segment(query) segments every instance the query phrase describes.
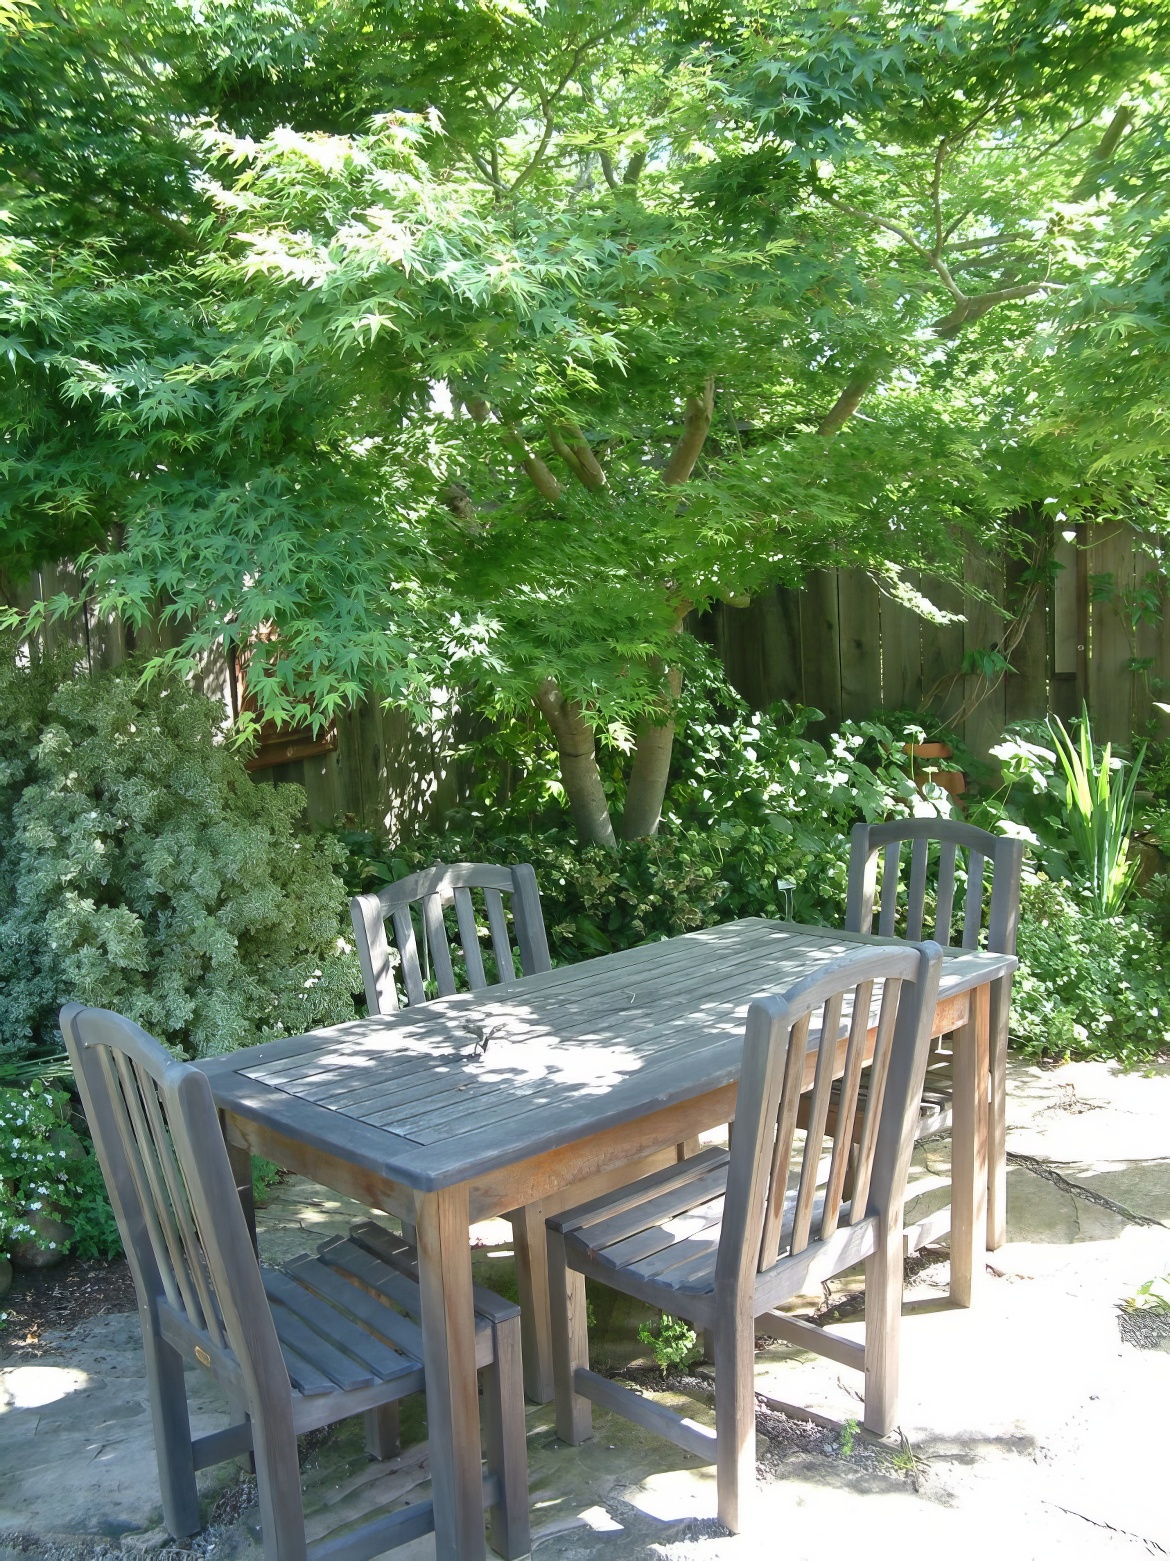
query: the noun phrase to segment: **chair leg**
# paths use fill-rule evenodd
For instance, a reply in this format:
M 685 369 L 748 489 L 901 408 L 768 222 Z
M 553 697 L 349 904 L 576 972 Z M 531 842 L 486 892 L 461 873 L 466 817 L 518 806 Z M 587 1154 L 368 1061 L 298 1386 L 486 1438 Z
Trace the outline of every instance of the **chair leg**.
M 568 1267 L 563 1235 L 549 1229 L 547 1243 L 553 1346 L 554 1388 L 557 1436 L 563 1441 L 576 1445 L 592 1436 L 591 1403 L 573 1390 L 573 1375 L 576 1368 L 589 1366 L 585 1284 L 584 1276 Z
M 904 1244 L 900 1211 L 897 1220 L 883 1221 L 878 1234 L 878 1248 L 865 1262 L 865 1353 L 863 1426 L 873 1434 L 884 1437 L 892 1430 L 897 1420 L 899 1379 L 901 1310 L 903 1295 L 903 1258 Z
M 399 1405 L 396 1401 L 365 1412 L 363 1417 L 366 1453 L 373 1459 L 383 1461 L 397 1456 L 401 1449 L 399 1418 Z
M 153 1319 L 142 1314 L 142 1333 L 150 1404 L 165 1527 L 174 1538 L 181 1539 L 197 1533 L 202 1526 L 196 1480 L 182 1357 L 156 1330 Z
M 718 1517 L 732 1532 L 739 1532 L 749 1518 L 756 1488 L 756 1450 L 754 1373 L 755 1319 L 734 1314 L 717 1319 L 715 1330 L 715 1390 Z
M 988 1178 L 987 1249 L 993 1252 L 1006 1242 L 1006 1098 L 1008 1038 L 1011 980 L 1009 976 L 995 983 L 990 993 L 989 1036 L 989 1061 L 990 1083 L 988 1123 Z
M 538 1405 L 550 1402 L 554 1396 L 552 1356 L 553 1350 L 547 1262 L 547 1246 L 544 1208 L 538 1203 L 512 1212 L 508 1217 L 512 1226 L 517 1280 L 521 1313 L 524 1389 L 527 1398 Z
M 528 1554 L 531 1548 L 527 1471 L 526 1434 L 522 1382 L 522 1339 L 519 1319 L 513 1319 L 494 1328 L 494 1363 L 483 1372 L 481 1411 L 488 1471 L 498 1479 L 499 1497 L 488 1513 L 488 1533 L 490 1546 L 508 1561 Z
M 986 985 L 972 992 L 970 1019 L 955 1033 L 953 1079 L 951 1238 L 951 1299 L 956 1305 L 969 1308 L 985 1271 L 987 1216 L 987 1172 L 989 993 Z
M 298 1451 L 289 1402 L 266 1406 L 253 1416 L 253 1428 L 258 1500 L 262 1528 L 264 1561 L 306 1561 L 307 1552 Z

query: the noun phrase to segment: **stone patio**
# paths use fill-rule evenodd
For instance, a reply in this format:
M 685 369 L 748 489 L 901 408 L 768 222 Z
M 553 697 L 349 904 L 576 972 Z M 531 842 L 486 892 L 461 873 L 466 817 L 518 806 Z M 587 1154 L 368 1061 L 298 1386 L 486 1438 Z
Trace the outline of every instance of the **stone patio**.
M 781 1345 L 757 1355 L 762 1496 L 758 1526 L 733 1539 L 716 1524 L 713 1471 L 617 1419 L 595 1411 L 595 1438 L 577 1450 L 557 1443 L 550 1408 L 528 1410 L 534 1553 L 544 1561 L 625 1561 L 632 1557 L 713 1561 L 775 1552 L 795 1561 L 833 1551 L 909 1554 L 928 1546 L 953 1558 L 1136 1557 L 1170 1553 L 1165 1442 L 1170 1405 L 1170 1326 L 1156 1316 L 1122 1317 L 1117 1305 L 1145 1281 L 1170 1272 L 1170 1067 L 1144 1078 L 1095 1063 L 1043 1070 L 1015 1063 L 1010 1077 L 1009 1245 L 993 1255 L 976 1307 L 962 1312 L 947 1305 L 945 1253 L 923 1262 L 906 1287 L 901 1434 L 878 1447 L 856 1434 L 861 1380 L 824 1360 Z M 5 1363 L 0 1332 L 0 1557 L 68 1558 L 159 1551 L 225 1559 L 259 1556 L 254 1493 L 233 1464 L 203 1475 L 208 1526 L 187 1552 L 175 1550 L 162 1530 L 136 1316 L 104 1317 L 52 1337 L 54 1351 L 35 1365 Z M 367 1461 L 356 1424 L 305 1442 L 303 1465 L 311 1537 L 426 1488 L 427 1464 L 422 1404 L 414 1400 L 404 1416 L 405 1452 L 390 1464 Z M 309 1248 L 365 1211 L 306 1183 L 286 1182 L 261 1214 L 262 1249 L 275 1260 Z M 639 1314 L 599 1299 L 598 1361 L 618 1369 L 646 1355 L 636 1336 Z M 505 1223 L 479 1228 L 478 1277 L 508 1291 L 513 1278 Z M 806 1303 L 806 1312 L 840 1305 L 846 1332 L 859 1337 L 862 1322 L 848 1277 Z M 195 1429 L 222 1425 L 222 1403 L 201 1372 L 189 1378 Z M 921 1147 L 914 1186 L 925 1210 L 948 1151 L 941 1141 Z M 709 1378 L 701 1365 L 685 1386 L 709 1401 Z M 407 1561 L 434 1556 L 433 1539 L 397 1552 Z

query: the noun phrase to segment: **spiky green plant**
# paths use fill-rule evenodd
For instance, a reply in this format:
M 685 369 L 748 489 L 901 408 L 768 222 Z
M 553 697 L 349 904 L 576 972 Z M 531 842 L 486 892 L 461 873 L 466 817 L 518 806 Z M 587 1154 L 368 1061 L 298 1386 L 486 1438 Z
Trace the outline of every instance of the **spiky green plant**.
M 1097 759 L 1087 707 L 1083 709 L 1075 740 L 1059 717 L 1051 716 L 1048 723 L 1065 780 L 1065 811 L 1076 858 L 1074 868 L 1079 867 L 1095 908 L 1103 917 L 1120 914 L 1135 885 L 1139 864 L 1130 849 L 1136 787 L 1146 750 L 1144 744 L 1130 763 L 1114 758 L 1111 745 L 1107 742 Z

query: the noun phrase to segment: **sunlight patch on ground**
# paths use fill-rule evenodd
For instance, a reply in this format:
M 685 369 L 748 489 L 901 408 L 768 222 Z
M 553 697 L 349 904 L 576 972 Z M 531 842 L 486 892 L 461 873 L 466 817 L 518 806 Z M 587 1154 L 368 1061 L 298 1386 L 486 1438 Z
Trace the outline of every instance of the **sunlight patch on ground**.
M 12 1409 L 40 1408 L 55 1402 L 85 1387 L 89 1381 L 88 1373 L 77 1369 L 39 1365 L 8 1368 L 0 1372 L 0 1414 Z

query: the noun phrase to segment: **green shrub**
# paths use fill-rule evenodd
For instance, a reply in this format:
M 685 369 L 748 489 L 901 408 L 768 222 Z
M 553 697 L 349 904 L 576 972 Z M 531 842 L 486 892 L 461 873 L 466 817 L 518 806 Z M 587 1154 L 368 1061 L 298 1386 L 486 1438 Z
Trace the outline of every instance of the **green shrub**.
M 57 1050 L 56 1015 L 61 1003 L 74 999 L 120 1011 L 181 1052 L 197 1057 L 221 1053 L 274 1033 L 295 1032 L 350 1017 L 361 977 L 349 943 L 344 886 L 336 871 L 343 854 L 334 837 L 308 834 L 298 821 L 305 801 L 298 787 L 257 786 L 222 741 L 220 709 L 178 680 L 142 686 L 135 668 L 81 676 L 67 662 L 21 667 L 11 642 L 0 645 L 0 1060 Z
M 54 1238 L 41 1227 L 38 1217 L 60 1220 L 74 1229 L 69 1250 L 84 1258 L 110 1258 L 121 1252 L 121 1243 L 96 1159 L 69 1124 L 70 1096 L 35 1081 L 22 1089 L 0 1089 L 0 1255 L 10 1251 L 18 1242 L 29 1241 L 44 1249 L 54 1247 Z
M 537 870 L 553 962 L 566 963 L 741 917 L 794 915 L 799 920 L 840 923 L 845 907 L 849 830 L 853 822 L 934 809 L 911 783 L 898 741 L 879 723 L 849 723 L 824 746 L 805 735 L 818 711 L 778 706 L 766 716 L 721 722 L 697 707 L 676 746 L 672 784 L 659 836 L 621 844 L 616 853 L 578 843 L 557 800 L 544 758 L 521 743 L 513 751 L 511 799 L 501 791 L 499 734 L 465 755 L 487 776 L 469 807 L 448 814 L 443 828 L 391 845 L 368 832 L 342 832 L 349 854 L 347 878 L 353 892 L 377 887 L 438 860 L 530 861 Z M 790 900 L 782 881 L 794 885 Z
M 1104 917 L 1095 911 L 1088 893 L 1042 877 L 1023 886 L 1019 940 L 1020 967 L 1012 991 L 1012 1040 L 1026 1055 L 1055 1057 L 1094 1055 L 1115 1057 L 1130 1067 L 1149 1060 L 1170 1048 L 1170 951 L 1158 923 L 1160 909 L 1150 898 L 1135 898 L 1124 916 Z

